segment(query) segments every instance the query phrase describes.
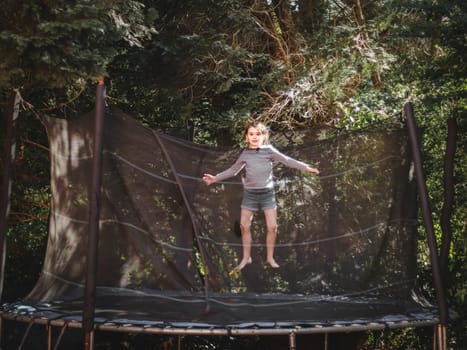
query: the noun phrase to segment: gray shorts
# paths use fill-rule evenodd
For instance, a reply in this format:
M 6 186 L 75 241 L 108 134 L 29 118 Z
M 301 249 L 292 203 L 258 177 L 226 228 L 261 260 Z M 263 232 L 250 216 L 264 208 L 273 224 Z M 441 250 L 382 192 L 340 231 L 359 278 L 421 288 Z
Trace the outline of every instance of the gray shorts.
M 244 189 L 243 198 L 241 205 L 241 208 L 246 209 L 253 211 L 263 210 L 268 209 L 273 209 L 277 208 L 274 189 L 264 188 L 266 189 Z

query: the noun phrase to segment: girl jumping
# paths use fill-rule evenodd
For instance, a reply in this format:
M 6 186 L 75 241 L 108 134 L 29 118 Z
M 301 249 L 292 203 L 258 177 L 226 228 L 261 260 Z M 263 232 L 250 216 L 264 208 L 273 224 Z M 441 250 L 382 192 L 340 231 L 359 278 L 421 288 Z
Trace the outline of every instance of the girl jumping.
M 243 258 L 235 270 L 239 271 L 252 262 L 251 253 L 252 238 L 251 233 L 251 224 L 255 212 L 263 209 L 267 227 L 266 245 L 267 251 L 266 261 L 273 268 L 279 268 L 279 264 L 274 260 L 274 252 L 277 233 L 277 212 L 272 169 L 274 160 L 290 167 L 309 172 L 315 175 L 320 174 L 317 169 L 311 167 L 307 164 L 284 155 L 269 143 L 269 135 L 267 127 L 262 123 L 254 121 L 247 124 L 245 131 L 245 139 L 249 146 L 243 151 L 237 160 L 231 167 L 216 175 L 204 174 L 203 180 L 207 185 L 224 180 L 237 175 L 241 170 L 245 168 L 244 190 L 241 208 L 240 228 L 242 236 Z

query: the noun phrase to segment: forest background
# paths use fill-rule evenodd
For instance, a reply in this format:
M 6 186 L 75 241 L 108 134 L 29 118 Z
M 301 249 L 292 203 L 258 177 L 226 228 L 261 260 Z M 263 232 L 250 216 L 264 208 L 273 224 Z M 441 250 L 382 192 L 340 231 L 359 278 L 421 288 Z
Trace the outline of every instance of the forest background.
M 94 106 L 97 77 L 104 75 L 107 88 L 107 102 L 128 112 L 150 127 L 197 142 L 232 146 L 241 142 L 241 127 L 248 118 L 260 118 L 276 130 L 291 130 L 326 126 L 338 129 L 357 129 L 383 119 L 398 117 L 407 96 L 412 101 L 418 123 L 424 130 L 422 151 L 448 305 L 460 315 L 448 324 L 449 349 L 467 349 L 467 235 L 467 154 L 466 150 L 467 120 L 466 28 L 467 4 L 464 0 L 172 0 L 61 1 L 4 0 L 0 14 L 0 84 L 1 142 L 6 142 L 6 119 L 17 91 L 22 95 L 20 118 L 16 122 L 16 150 L 8 227 L 6 232 L 7 256 L 4 271 L 3 301 L 15 300 L 27 294 L 34 285 L 40 271 L 45 249 L 50 196 L 49 159 L 45 131 L 36 117 L 38 113 L 70 116 L 91 110 Z M 367 333 L 364 347 L 370 349 L 427 349 L 431 347 L 432 330 L 410 328 L 392 332 Z M 434 297 L 433 282 L 424 226 L 420 218 L 419 279 L 427 296 Z M 1 176 L 5 178 L 7 151 L 2 150 Z M 443 179 L 452 179 L 454 192 L 446 194 Z M 446 158 L 453 161 L 453 172 L 444 171 Z M 452 217 L 446 217 L 447 209 L 452 209 Z

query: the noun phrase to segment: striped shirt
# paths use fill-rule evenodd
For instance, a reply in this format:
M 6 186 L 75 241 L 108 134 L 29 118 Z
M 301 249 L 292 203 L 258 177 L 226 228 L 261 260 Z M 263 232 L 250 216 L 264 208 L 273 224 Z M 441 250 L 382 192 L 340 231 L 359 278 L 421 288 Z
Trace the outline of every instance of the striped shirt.
M 215 181 L 218 182 L 237 175 L 242 169 L 245 169 L 244 188 L 249 189 L 260 189 L 273 188 L 273 176 L 272 169 L 274 161 L 279 162 L 289 167 L 304 170 L 310 165 L 294 159 L 283 154 L 271 145 L 267 144 L 257 149 L 245 149 L 234 164 L 229 168 L 215 176 Z

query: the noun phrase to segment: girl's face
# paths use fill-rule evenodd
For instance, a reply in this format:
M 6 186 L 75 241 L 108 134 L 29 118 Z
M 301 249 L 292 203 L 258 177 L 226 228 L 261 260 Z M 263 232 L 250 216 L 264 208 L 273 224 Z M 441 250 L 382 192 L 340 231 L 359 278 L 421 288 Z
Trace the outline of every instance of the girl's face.
M 261 131 L 254 127 L 250 127 L 247 132 L 246 135 L 246 141 L 248 144 L 249 148 L 254 148 L 252 149 L 258 148 L 263 144 L 264 140 L 264 135 Z

